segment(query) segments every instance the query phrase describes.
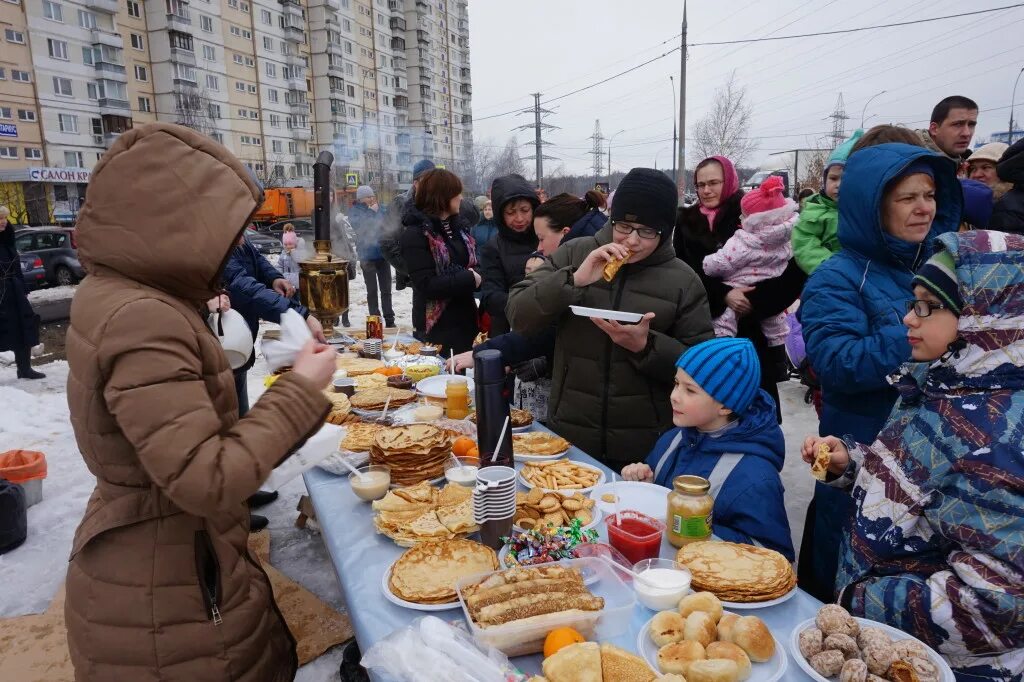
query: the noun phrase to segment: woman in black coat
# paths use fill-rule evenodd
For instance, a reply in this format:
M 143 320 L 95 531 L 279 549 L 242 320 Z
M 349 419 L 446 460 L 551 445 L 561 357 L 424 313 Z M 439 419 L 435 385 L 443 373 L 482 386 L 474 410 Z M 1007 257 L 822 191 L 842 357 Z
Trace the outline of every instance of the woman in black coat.
M 769 347 L 760 327 L 760 321 L 783 312 L 800 296 L 806 276 L 793 259 L 781 276 L 760 282 L 754 287 L 731 288 L 720 279 L 706 275 L 703 270 L 703 258 L 718 251 L 741 226 L 740 200 L 743 196 L 733 164 L 726 157 L 714 156 L 702 161 L 694 170 L 699 203 L 679 209 L 673 240 L 677 255 L 699 275 L 706 290 L 712 319 L 718 317 L 729 307 L 735 311 L 738 318 L 737 336 L 750 339 L 754 344 L 762 368 L 761 385 L 775 400 L 778 419 L 782 423 L 777 382 L 787 379 L 788 369 L 783 347 Z
M 6 206 L 0 206 L 0 282 L 3 286 L 0 290 L 0 351 L 14 351 L 18 378 L 31 379 L 42 379 L 45 375 L 32 369 L 30 362 L 30 349 L 39 343 L 39 318 L 34 312 L 28 299 L 21 267 L 21 261 L 15 245 L 15 225 L 9 220 L 10 212 Z
M 512 174 L 494 179 L 491 189 L 491 197 L 498 233 L 480 249 L 481 273 L 483 280 L 481 291 L 481 306 L 491 317 L 489 336 L 493 337 L 509 332 L 510 328 L 505 312 L 510 288 L 525 278 L 525 264 L 538 247 L 538 239 L 533 227 L 533 212 L 540 203 L 533 186 L 520 175 Z
M 444 169 L 434 169 L 420 177 L 413 205 L 408 206 L 402 220 L 403 227 L 400 239 L 401 252 L 413 285 L 413 321 L 416 338 L 458 353 L 469 350 L 478 332 L 476 304 L 474 294 L 483 280 L 477 270 L 476 246 L 470 232 L 471 226 L 460 217 L 462 183 L 456 175 Z

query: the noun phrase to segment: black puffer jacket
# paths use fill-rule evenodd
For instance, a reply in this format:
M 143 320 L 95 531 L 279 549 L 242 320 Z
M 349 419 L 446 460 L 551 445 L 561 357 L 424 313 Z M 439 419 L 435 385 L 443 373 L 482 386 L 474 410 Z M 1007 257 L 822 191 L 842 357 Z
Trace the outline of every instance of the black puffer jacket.
M 532 224 L 523 232 L 515 232 L 504 223 L 503 209 L 509 202 L 519 199 L 527 199 L 535 209 L 540 204 L 535 191 L 521 175 L 512 174 L 495 179 L 492 185 L 491 195 L 495 221 L 498 228 L 497 235 L 486 244 L 480 247 L 482 285 L 481 290 L 481 307 L 491 315 L 490 337 L 508 332 L 510 328 L 505 312 L 509 289 L 525 277 L 525 265 L 531 254 L 537 250 L 538 242 Z
M 988 229 L 1014 233 L 1024 233 L 1024 138 L 1016 142 L 1004 152 L 997 166 L 997 172 L 1000 180 L 1013 184 L 1013 188 L 1008 191 L 995 203 L 992 215 L 988 225 Z
M 458 216 L 450 217 L 454 238 L 446 236 L 439 218 L 426 215 L 414 206 L 409 204 L 403 218 L 403 228 L 400 239 L 401 255 L 413 285 L 413 323 L 417 338 L 443 346 L 445 351 L 453 350 L 457 354 L 471 349 L 473 341 L 478 332 L 476 303 L 474 296 L 476 282 L 472 272 L 468 268 L 471 259 L 466 243 L 473 244 L 468 225 Z M 443 237 L 449 251 L 452 268 L 440 275 L 426 236 L 426 232 Z M 430 331 L 425 330 L 428 301 L 446 301 L 446 308 Z
M 15 225 L 9 222 L 5 229 L 0 232 L 0 351 L 7 351 L 35 346 L 39 341 L 39 318 L 34 312 L 27 296 L 19 255 L 15 245 Z

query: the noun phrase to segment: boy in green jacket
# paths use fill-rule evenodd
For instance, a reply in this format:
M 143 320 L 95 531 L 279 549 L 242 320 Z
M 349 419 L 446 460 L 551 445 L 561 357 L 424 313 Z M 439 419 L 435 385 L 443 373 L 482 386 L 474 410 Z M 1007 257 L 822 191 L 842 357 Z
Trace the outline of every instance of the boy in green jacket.
M 864 132 L 858 128 L 852 136 L 836 148 L 829 157 L 824 169 L 822 191 L 806 200 L 800 212 L 800 219 L 793 229 L 792 242 L 794 255 L 800 268 L 810 275 L 826 260 L 840 249 L 838 237 L 838 199 L 841 180 L 846 160 L 853 146 Z

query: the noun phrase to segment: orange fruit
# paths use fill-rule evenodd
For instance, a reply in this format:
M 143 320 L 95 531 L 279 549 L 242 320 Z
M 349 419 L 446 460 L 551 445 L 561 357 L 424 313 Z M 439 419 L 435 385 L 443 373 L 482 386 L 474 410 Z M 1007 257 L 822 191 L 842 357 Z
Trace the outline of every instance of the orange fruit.
M 568 627 L 562 627 L 551 631 L 547 635 L 545 639 L 543 651 L 545 658 L 550 657 L 561 649 L 574 644 L 586 642 L 585 638 L 575 629 Z
M 474 446 L 469 449 L 464 456 L 470 459 L 479 460 L 480 456 L 478 447 L 474 445 Z
M 465 457 L 471 448 L 476 449 L 476 442 L 471 438 L 463 436 L 455 440 L 452 446 L 452 452 L 458 457 Z

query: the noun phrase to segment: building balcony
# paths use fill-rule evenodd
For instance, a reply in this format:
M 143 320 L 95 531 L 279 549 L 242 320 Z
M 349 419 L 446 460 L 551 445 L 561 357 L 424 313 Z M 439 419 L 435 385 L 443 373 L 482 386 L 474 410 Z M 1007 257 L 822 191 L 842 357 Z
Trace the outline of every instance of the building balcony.
M 393 59 L 394 70 L 399 71 L 407 71 L 407 61 L 404 56 L 395 56 Z
M 400 50 L 404 51 L 406 48 L 406 43 L 404 38 L 398 37 L 392 37 L 390 42 L 390 46 L 392 50 Z
M 406 21 L 403 17 L 399 16 L 391 16 L 389 22 L 389 26 L 392 31 L 397 30 L 405 31 L 407 26 Z
M 460 75 L 462 79 L 467 80 L 471 78 L 471 71 L 469 67 L 462 67 L 460 70 Z
M 310 128 L 306 127 L 297 127 L 291 129 L 291 135 L 293 139 L 303 141 L 308 141 L 312 139 L 312 132 Z
M 333 76 L 340 77 L 344 77 L 344 70 L 342 64 L 334 62 L 329 62 L 327 68 L 328 74 Z
M 411 146 L 411 135 L 407 133 L 399 133 L 396 137 L 396 143 L 399 148 L 407 148 Z
M 420 96 L 424 98 L 429 98 L 431 93 L 431 89 L 429 85 L 425 85 L 421 84 L 419 87 Z
M 425 0 L 416 0 L 415 5 L 418 13 L 425 14 L 429 9 L 429 3 Z
M 287 86 L 290 91 L 305 93 L 307 90 L 307 84 L 305 78 L 300 76 L 293 76 L 287 80 Z
M 409 102 L 408 97 L 402 95 L 398 95 L 394 97 L 394 105 L 396 109 L 409 109 Z
M 460 86 L 460 93 L 467 95 L 472 95 L 472 89 L 471 84 L 465 83 Z
M 104 146 L 108 147 L 112 146 L 121 135 L 123 133 L 117 132 L 108 132 L 103 134 L 102 138 Z
M 306 68 L 306 61 L 302 56 L 294 54 L 290 54 L 285 56 L 285 61 L 286 65 L 291 67 Z
M 468 32 L 469 24 L 468 19 L 459 19 L 457 25 L 459 31 L 465 33 L 463 32 Z
M 124 49 L 124 44 L 123 39 L 120 34 L 97 29 L 93 29 L 91 32 L 92 45 L 102 45 L 117 49 Z
M 299 44 L 303 43 L 304 36 L 304 32 L 302 28 L 298 26 L 290 25 L 284 28 L 285 37 L 288 41 Z
M 403 0 L 389 0 L 388 4 L 389 8 L 392 12 L 400 12 L 404 10 L 404 4 Z
M 341 45 L 332 42 L 328 42 L 325 49 L 326 53 L 339 57 L 343 57 L 344 55 L 343 49 Z
M 191 20 L 189 16 L 185 15 L 180 15 L 172 13 L 168 13 L 166 16 L 167 29 L 170 31 L 177 31 L 185 33 L 191 33 Z
M 98 77 L 104 79 L 122 83 L 127 83 L 126 69 L 123 65 L 103 62 L 96 62 L 95 67 Z
M 309 116 L 309 107 L 307 102 L 299 102 L 289 103 L 289 110 L 292 115 L 297 116 Z
M 110 14 L 117 14 L 119 9 L 120 4 L 118 0 L 85 0 L 84 3 L 87 8 Z
M 115 115 L 126 116 L 130 115 L 130 105 L 127 100 L 110 98 L 103 97 L 98 99 L 98 104 L 101 115 Z
M 430 37 L 428 32 L 419 28 L 416 33 L 417 33 L 417 40 L 419 44 L 426 45 L 430 45 Z
M 471 125 L 472 123 L 472 115 L 470 114 L 463 114 L 462 117 L 462 124 L 465 125 Z
M 170 58 L 171 60 L 180 64 L 196 67 L 196 57 L 194 51 L 182 49 L 183 48 L 170 48 Z
M 324 3 L 325 6 L 337 12 L 341 10 L 340 0 L 325 0 Z
M 302 20 L 302 12 L 301 5 L 294 0 L 280 0 L 282 7 L 282 12 L 285 17 L 291 17 L 295 19 Z
M 313 155 L 306 153 L 296 153 L 295 158 L 296 162 L 310 165 L 314 163 L 315 159 Z

